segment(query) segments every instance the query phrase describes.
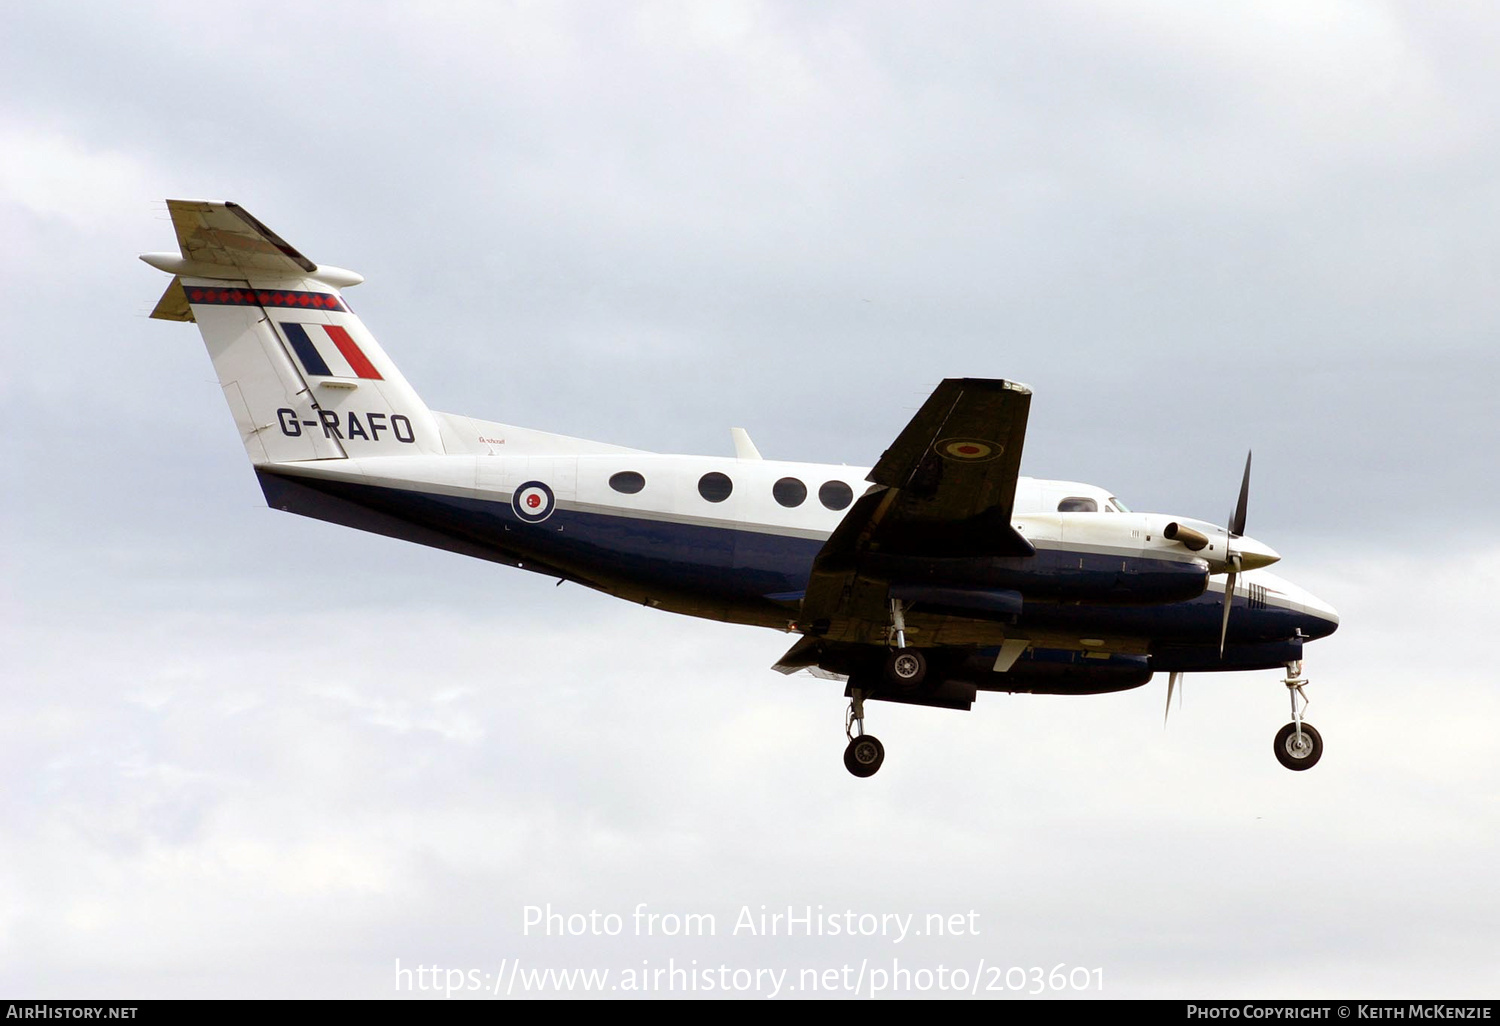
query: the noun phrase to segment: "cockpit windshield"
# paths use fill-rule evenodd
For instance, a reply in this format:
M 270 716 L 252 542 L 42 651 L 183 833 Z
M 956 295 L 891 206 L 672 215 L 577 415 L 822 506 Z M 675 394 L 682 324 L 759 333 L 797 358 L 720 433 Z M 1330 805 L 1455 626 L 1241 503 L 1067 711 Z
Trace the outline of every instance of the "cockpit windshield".
M 1078 494 L 1089 487 L 1072 483 L 1067 491 L 1057 490 L 1047 500 L 1056 499 L 1056 508 L 1059 513 L 1125 513 L 1130 511 L 1118 498 L 1100 489 L 1093 489 L 1094 494 Z M 1056 482 L 1066 486 L 1068 482 Z

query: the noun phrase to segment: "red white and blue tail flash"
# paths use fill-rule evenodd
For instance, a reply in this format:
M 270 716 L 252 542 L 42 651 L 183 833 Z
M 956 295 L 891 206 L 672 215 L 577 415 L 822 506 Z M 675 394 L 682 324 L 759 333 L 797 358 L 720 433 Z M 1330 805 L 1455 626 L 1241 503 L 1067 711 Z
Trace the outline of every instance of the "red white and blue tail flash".
M 306 373 L 311 376 L 376 380 L 382 380 L 382 376 L 349 333 L 340 325 L 316 323 L 307 324 L 291 321 L 278 322 Z

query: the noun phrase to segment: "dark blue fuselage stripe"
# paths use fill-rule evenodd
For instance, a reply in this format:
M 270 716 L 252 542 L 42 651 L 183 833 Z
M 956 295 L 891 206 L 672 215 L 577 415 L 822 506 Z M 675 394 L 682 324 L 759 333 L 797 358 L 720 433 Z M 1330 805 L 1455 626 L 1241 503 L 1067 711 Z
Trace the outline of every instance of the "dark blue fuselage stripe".
M 596 582 L 699 595 L 707 602 L 763 609 L 772 597 L 804 589 L 822 541 L 732 528 L 627 517 L 559 508 L 544 523 L 528 524 L 518 518 L 507 502 L 308 478 L 289 479 L 445 535 L 545 564 L 591 568 Z M 1217 646 L 1223 595 L 1210 590 L 1191 600 L 1140 605 L 1026 599 L 1018 625 L 1080 634 L 1114 634 L 1182 644 Z M 1281 607 L 1251 608 L 1245 595 L 1237 595 L 1228 631 L 1232 644 L 1292 638 L 1300 628 L 1309 639 L 1330 634 L 1333 624 L 1314 615 Z M 1025 561 L 1039 582 L 1059 574 L 1110 582 L 1120 557 L 1041 549 Z M 1080 557 L 1087 567 L 1097 559 L 1101 567 L 1079 570 Z M 411 540 L 431 545 L 432 541 L 415 536 Z
M 280 325 L 308 374 L 319 376 L 331 376 L 331 371 L 307 334 L 303 324 L 292 322 L 280 322 Z

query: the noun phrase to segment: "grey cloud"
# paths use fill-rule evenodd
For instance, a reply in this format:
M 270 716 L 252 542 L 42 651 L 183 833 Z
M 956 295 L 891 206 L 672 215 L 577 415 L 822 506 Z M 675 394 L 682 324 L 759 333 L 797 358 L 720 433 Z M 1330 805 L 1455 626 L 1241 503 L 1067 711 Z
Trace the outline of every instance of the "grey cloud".
M 735 911 L 740 904 L 823 903 L 884 911 L 983 910 L 984 941 L 923 942 L 923 958 L 1073 961 L 1107 968 L 1108 995 L 1474 993 L 1495 943 L 1487 864 L 1495 779 L 1481 589 L 1490 579 L 1494 449 L 1494 28 L 1455 7 L 1075 5 L 1007 9 L 968 5 L 532 7 L 229 6 L 206 33 L 183 5 L 10 7 L 0 37 L 0 236 L 5 564 L 4 819 L 0 961 L 31 994 L 386 994 L 395 958 L 479 967 L 500 956 L 607 964 L 679 954 L 801 966 L 889 951 L 851 943 L 623 943 L 519 936 L 521 905 Z M 1186 705 L 1160 733 L 1160 687 L 1087 701 L 987 696 L 971 715 L 882 709 L 891 766 L 862 790 L 841 772 L 838 688 L 766 671 L 788 639 L 634 610 L 567 586 L 265 511 L 193 329 L 144 319 L 166 279 L 133 260 L 173 242 L 159 202 L 171 194 L 236 199 L 309 255 L 368 275 L 349 298 L 433 406 L 663 450 L 729 452 L 728 426 L 743 423 L 768 456 L 869 463 L 943 376 L 1010 376 L 1036 388 L 1025 471 L 1105 484 L 1132 505 L 1223 518 L 1247 447 L 1257 451 L 1251 529 L 1285 554 L 1288 574 L 1341 607 L 1345 628 L 1312 650 L 1314 713 L 1331 753 L 1315 773 L 1287 780 L 1266 751 L 1286 700 L 1271 674 L 1190 678 Z

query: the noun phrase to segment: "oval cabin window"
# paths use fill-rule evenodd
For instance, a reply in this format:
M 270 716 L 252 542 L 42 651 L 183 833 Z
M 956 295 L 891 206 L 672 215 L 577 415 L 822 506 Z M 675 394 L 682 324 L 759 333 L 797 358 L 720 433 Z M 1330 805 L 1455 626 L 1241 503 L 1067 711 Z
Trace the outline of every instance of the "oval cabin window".
M 807 496 L 807 489 L 805 484 L 796 478 L 787 477 L 779 480 L 773 485 L 773 496 L 780 505 L 790 508 L 800 506 L 805 500 Z
M 850 486 L 841 481 L 833 480 L 827 482 L 821 486 L 818 493 L 820 502 L 827 508 L 831 510 L 842 510 L 849 506 L 853 498 L 853 492 Z
M 721 502 L 728 498 L 733 489 L 732 481 L 724 474 L 716 472 L 711 472 L 702 476 L 698 483 L 698 489 L 701 496 L 706 500 L 714 503 Z
M 643 490 L 645 484 L 645 480 L 642 474 L 632 471 L 624 471 L 615 474 L 609 478 L 610 487 L 615 491 L 626 494 L 636 494 Z

